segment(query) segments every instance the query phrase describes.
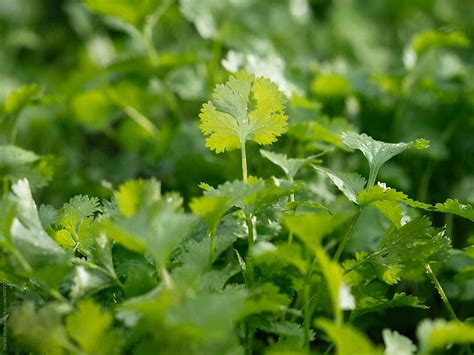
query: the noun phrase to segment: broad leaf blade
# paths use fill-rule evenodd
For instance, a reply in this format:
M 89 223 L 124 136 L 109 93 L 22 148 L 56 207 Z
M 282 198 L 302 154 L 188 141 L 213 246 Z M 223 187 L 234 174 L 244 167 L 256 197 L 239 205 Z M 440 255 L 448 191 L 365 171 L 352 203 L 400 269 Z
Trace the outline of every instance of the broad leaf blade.
M 323 173 L 327 175 L 330 179 L 347 198 L 351 201 L 357 203 L 357 196 L 363 189 L 366 183 L 366 179 L 356 173 L 347 173 L 341 172 L 327 168 L 317 165 L 313 165 L 314 169 Z
M 227 83 L 218 85 L 214 91 L 212 100 L 203 105 L 200 116 L 201 121 L 200 128 L 206 137 L 206 146 L 217 153 L 239 148 L 248 140 L 252 140 L 261 145 L 270 144 L 277 140 L 277 137 L 286 131 L 288 118 L 284 113 L 284 94 L 278 90 L 278 86 L 266 78 L 256 77 L 241 71 L 230 76 Z

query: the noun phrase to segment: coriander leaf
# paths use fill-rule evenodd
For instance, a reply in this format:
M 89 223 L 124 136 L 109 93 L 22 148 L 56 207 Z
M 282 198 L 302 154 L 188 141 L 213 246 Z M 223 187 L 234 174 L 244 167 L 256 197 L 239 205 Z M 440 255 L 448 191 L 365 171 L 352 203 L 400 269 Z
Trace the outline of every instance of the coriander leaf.
M 121 341 L 119 332 L 115 329 L 111 330 L 113 323 L 113 318 L 111 314 L 103 310 L 92 300 L 87 300 L 78 304 L 77 311 L 68 315 L 66 319 L 66 328 L 71 338 L 75 340 L 86 354 L 119 354 Z
M 310 249 L 321 244 L 322 238 L 331 233 L 340 225 L 346 221 L 347 217 L 339 215 L 337 216 L 331 215 L 325 212 L 302 212 L 304 213 L 288 214 L 283 217 L 284 223 L 286 227 L 302 240 L 306 245 Z
M 21 251 L 31 265 L 38 267 L 45 264 L 52 264 L 65 261 L 66 257 L 66 253 L 51 239 L 42 226 L 35 203 L 32 197 L 30 188 L 27 180 L 20 180 L 12 186 L 13 193 L 11 197 L 16 206 L 17 213 L 10 230 L 13 243 L 17 249 Z
M 51 178 L 52 173 L 48 158 L 38 156 L 34 153 L 13 145 L 2 145 L 0 148 L 0 175 L 14 183 L 19 180 L 25 178 L 29 180 L 31 189 L 44 187 Z
M 474 327 L 470 325 L 464 324 L 457 321 L 446 321 L 442 319 L 431 320 L 429 319 L 424 319 L 419 325 L 417 329 L 417 336 L 419 340 L 420 350 L 420 354 L 430 354 L 434 351 L 438 350 L 442 351 L 447 349 L 447 347 L 453 344 L 465 344 L 474 343 Z
M 410 339 L 400 334 L 396 331 L 393 331 L 389 329 L 385 329 L 382 331 L 383 341 L 384 339 L 385 348 L 384 355 L 411 355 L 416 353 L 417 348 Z
M 203 196 L 201 197 L 195 198 L 191 201 L 190 206 L 191 210 L 197 215 L 204 219 L 207 223 L 211 231 L 215 230 L 220 220 L 225 213 L 232 205 L 232 199 L 227 196 Z
M 40 353 L 48 353 L 52 352 L 60 354 L 66 351 L 77 354 L 78 350 L 69 339 L 65 328 L 62 322 L 62 318 L 65 313 L 69 311 L 69 306 L 64 304 L 51 303 L 36 310 L 33 302 L 26 302 L 19 307 L 13 310 L 10 320 L 15 338 L 19 339 L 23 342 L 27 344 L 33 349 Z
M 388 309 L 392 308 L 405 307 L 409 307 L 423 309 L 427 309 L 428 307 L 424 305 L 422 300 L 415 296 L 407 295 L 403 292 L 399 293 L 395 293 L 391 299 L 374 297 L 376 295 L 367 294 L 363 296 L 357 298 L 357 305 L 355 310 L 351 314 L 351 319 L 354 319 L 371 312 L 379 312 Z
M 352 355 L 356 354 L 373 355 L 380 355 L 383 353 L 379 348 L 375 347 L 365 335 L 355 328 L 349 325 L 339 325 L 324 319 L 318 319 L 315 324 L 317 327 L 325 331 L 336 347 L 336 355 Z
M 227 83 L 217 85 L 214 91 L 212 100 L 203 105 L 200 116 L 201 120 L 200 128 L 206 137 L 206 146 L 217 153 L 240 148 L 244 145 L 247 140 L 252 140 L 261 145 L 270 144 L 276 141 L 278 137 L 286 131 L 288 118 L 284 113 L 284 96 L 276 84 L 265 78 L 260 77 L 256 78 L 252 75 L 242 71 L 230 76 Z
M 388 201 L 401 202 L 411 207 L 418 208 L 426 210 L 432 210 L 432 206 L 428 204 L 410 199 L 407 195 L 402 192 L 396 190 L 391 188 L 385 187 L 384 184 L 379 184 L 371 187 L 368 187 L 359 193 L 357 197 L 357 202 L 362 206 L 370 205 L 377 201 Z
M 460 32 L 456 31 L 445 32 L 433 30 L 428 30 L 416 34 L 412 41 L 411 46 L 414 51 L 419 54 L 431 48 L 436 47 L 469 47 L 470 41 L 468 37 L 464 34 Z
M 149 252 L 153 257 L 157 267 L 162 266 L 168 261 L 168 257 L 184 238 L 185 234 L 189 232 L 195 221 L 194 216 L 183 212 L 181 207 L 182 199 L 175 194 L 161 195 L 158 182 L 154 180 L 143 181 L 139 180 L 120 187 L 116 195 L 122 215 L 117 218 L 103 219 L 100 223 L 105 233 L 111 238 L 132 250 L 140 253 Z
M 382 241 L 377 251 L 370 254 L 366 259 L 375 269 L 379 278 L 389 284 L 396 283 L 399 278 L 400 273 L 404 276 L 410 279 L 416 279 L 424 274 L 426 265 L 435 262 L 441 262 L 448 258 L 451 248 L 451 241 L 445 234 L 445 230 L 433 228 L 430 221 L 427 217 L 421 217 L 406 224 L 399 229 L 389 232 Z M 390 272 L 395 274 L 390 276 Z
M 330 179 L 338 188 L 349 200 L 353 202 L 357 202 L 357 196 L 363 189 L 366 183 L 366 179 L 356 173 L 346 173 L 337 171 L 317 165 L 313 165 L 313 168 L 327 175 Z
M 110 276 L 98 271 L 93 268 L 80 265 L 75 268 L 74 276 L 73 274 L 70 296 L 73 300 L 76 300 L 89 295 L 92 295 L 100 291 L 113 285 L 113 278 Z
M 448 199 L 443 203 L 436 203 L 435 207 L 437 211 L 447 213 L 451 213 L 462 217 L 468 219 L 474 223 L 474 210 L 472 206 L 468 204 L 462 204 L 456 199 Z
M 261 149 L 260 151 L 261 155 L 280 167 L 284 172 L 289 180 L 293 180 L 298 171 L 304 166 L 314 160 L 315 156 L 310 156 L 304 159 L 300 159 L 288 158 L 286 154 L 282 154 L 276 153 Z
M 85 0 L 86 5 L 92 10 L 102 14 L 117 17 L 137 27 L 138 27 L 143 23 L 146 16 L 155 10 L 159 3 L 157 0 L 139 0 L 132 2 L 125 0 L 116 0 L 112 1 L 108 0 Z
M 384 163 L 407 149 L 411 147 L 418 149 L 424 149 L 428 147 L 428 141 L 424 139 L 407 143 L 403 142 L 394 144 L 395 143 L 387 143 L 375 140 L 371 137 L 365 134 L 360 134 L 353 132 L 342 132 L 341 137 L 343 142 L 348 148 L 360 150 L 364 155 L 368 161 L 370 169 L 370 174 L 368 184 L 368 188 L 374 185 L 378 172 Z
M 91 198 L 87 196 L 83 195 L 78 195 L 71 198 L 68 203 L 64 204 L 59 213 L 58 223 L 65 227 L 68 231 L 73 232 L 78 228 L 81 221 L 88 217 L 93 216 L 95 212 L 99 211 L 99 199 L 95 197 Z
M 351 310 L 355 308 L 355 300 L 350 292 L 350 288 L 343 281 L 343 270 L 337 262 L 331 261 L 324 251 L 319 247 L 317 247 L 315 253 L 328 289 L 335 321 L 337 324 L 341 324 L 343 319 L 343 310 Z
M 16 114 L 33 101 L 38 95 L 40 91 L 40 87 L 36 84 L 31 84 L 29 85 L 25 85 L 14 91 L 9 94 L 4 104 L 4 109 L 6 113 L 12 114 Z

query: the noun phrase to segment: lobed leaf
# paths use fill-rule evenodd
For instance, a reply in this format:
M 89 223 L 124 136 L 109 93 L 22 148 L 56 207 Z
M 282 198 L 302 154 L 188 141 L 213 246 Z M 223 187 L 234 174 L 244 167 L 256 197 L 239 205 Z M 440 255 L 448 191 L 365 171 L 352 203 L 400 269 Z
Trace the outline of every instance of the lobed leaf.
M 265 78 L 260 77 L 256 78 L 252 75 L 242 71 L 230 76 L 227 83 L 217 85 L 214 91 L 212 100 L 203 105 L 200 116 L 201 121 L 200 128 L 206 137 L 206 146 L 217 153 L 239 148 L 248 140 L 252 140 L 261 145 L 271 144 L 276 141 L 278 137 L 286 131 L 288 118 L 284 113 L 284 95 L 278 88 L 276 84 Z

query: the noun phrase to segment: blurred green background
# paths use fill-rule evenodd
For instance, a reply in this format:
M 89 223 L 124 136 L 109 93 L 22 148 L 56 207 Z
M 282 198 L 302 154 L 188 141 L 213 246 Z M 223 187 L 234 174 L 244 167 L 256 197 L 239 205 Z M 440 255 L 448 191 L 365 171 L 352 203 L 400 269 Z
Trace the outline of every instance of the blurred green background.
M 472 41 L 474 37 L 474 2 L 470 0 L 383 0 L 370 2 L 353 0 L 180 0 L 116 0 L 2 0 L 0 4 L 0 103 L 22 85 L 35 83 L 31 102 L 19 111 L 3 109 L 0 140 L 2 144 L 13 143 L 44 156 L 42 168 L 53 182 L 35 192 L 39 201 L 59 205 L 78 192 L 108 198 L 114 186 L 130 178 L 156 176 L 166 189 L 180 191 L 187 200 L 198 193 L 197 184 L 202 181 L 214 184 L 240 177 L 238 152 L 216 155 L 207 150 L 198 127 L 200 106 L 208 99 L 215 84 L 226 80 L 230 72 L 242 69 L 275 80 L 287 95 L 291 129 L 274 149 L 292 156 L 302 156 L 330 148 L 324 164 L 352 171 L 367 172 L 361 155 L 342 152 L 338 134 L 347 128 L 363 131 L 377 139 L 391 142 L 406 141 L 422 136 L 431 140 L 431 148 L 425 152 L 402 155 L 381 170 L 381 180 L 415 198 L 431 203 L 454 197 L 466 202 L 474 203 L 474 76 Z M 250 173 L 267 177 L 278 172 L 259 156 L 257 146 L 250 146 Z M 306 177 L 317 183 L 315 174 Z

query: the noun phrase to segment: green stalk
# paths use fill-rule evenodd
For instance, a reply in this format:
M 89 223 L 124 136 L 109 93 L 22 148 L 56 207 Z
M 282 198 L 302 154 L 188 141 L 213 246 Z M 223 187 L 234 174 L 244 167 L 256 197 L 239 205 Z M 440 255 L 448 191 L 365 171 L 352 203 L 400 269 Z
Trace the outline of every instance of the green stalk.
M 367 187 L 373 187 L 375 184 L 376 179 L 379 169 L 380 168 L 374 168 L 370 167 L 368 183 L 367 182 Z
M 354 217 L 340 245 L 339 245 L 333 258 L 333 261 L 338 261 L 347 244 L 350 239 L 355 225 L 360 215 L 361 211 L 361 209 L 360 208 Z
M 256 236 L 256 231 L 255 227 L 254 222 L 251 215 L 250 214 L 246 215 L 246 224 L 248 231 L 248 249 L 246 263 L 247 278 L 249 286 L 253 284 L 254 276 L 254 271 L 252 259 L 251 254 L 252 247 L 253 247 Z
M 248 177 L 247 168 L 247 164 L 246 149 L 245 140 L 242 140 L 242 138 L 240 143 L 241 147 L 241 153 L 242 169 L 243 179 L 244 183 L 247 183 Z
M 458 319 L 441 285 L 432 270 L 429 264 L 428 263 L 425 267 L 428 274 L 431 280 L 438 292 L 442 300 L 450 315 L 454 320 L 458 321 Z
M 208 233 L 210 238 L 210 248 L 208 264 L 208 269 L 211 270 L 212 268 L 212 264 L 214 260 L 215 256 L 216 240 L 216 236 L 215 229 L 208 231 Z
M 246 348 L 246 355 L 252 355 L 253 351 L 253 346 L 254 332 L 253 330 L 250 326 L 248 322 L 247 323 L 245 327 Z
M 142 33 L 143 39 L 148 55 L 153 66 L 159 66 L 159 55 L 154 45 L 153 40 L 153 30 L 156 25 L 161 17 L 167 10 L 173 2 L 172 0 L 167 0 L 162 3 L 156 10 L 147 17 Z
M 172 290 L 174 287 L 174 283 L 171 277 L 171 276 L 165 266 L 163 266 L 163 265 L 159 267 L 159 271 L 161 279 L 161 280 L 166 290 Z

